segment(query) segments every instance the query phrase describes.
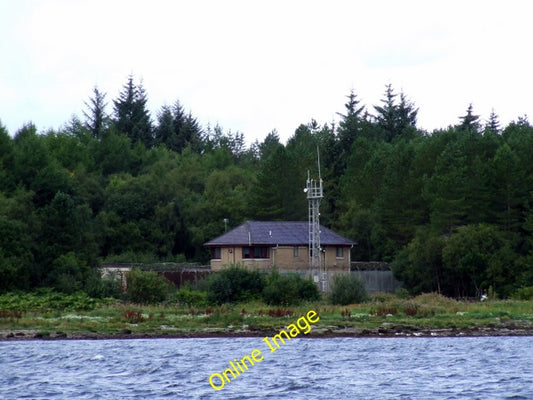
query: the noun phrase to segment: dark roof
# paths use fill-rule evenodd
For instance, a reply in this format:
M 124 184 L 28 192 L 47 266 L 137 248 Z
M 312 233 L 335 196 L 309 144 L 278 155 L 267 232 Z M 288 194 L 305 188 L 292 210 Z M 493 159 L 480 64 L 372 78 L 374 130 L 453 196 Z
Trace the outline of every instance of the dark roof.
M 237 246 L 260 245 L 309 245 L 309 222 L 296 222 L 274 221 L 270 222 L 260 221 L 248 221 L 226 233 L 212 240 L 205 243 L 204 246 Z M 348 239 L 321 225 L 320 230 L 321 230 L 320 239 L 321 245 L 340 246 L 350 246 L 356 243 Z

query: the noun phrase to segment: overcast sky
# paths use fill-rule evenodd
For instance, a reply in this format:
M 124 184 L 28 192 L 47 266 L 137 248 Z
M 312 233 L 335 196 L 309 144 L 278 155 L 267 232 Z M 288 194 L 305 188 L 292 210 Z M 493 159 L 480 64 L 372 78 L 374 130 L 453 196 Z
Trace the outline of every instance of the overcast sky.
M 61 127 L 76 113 L 80 118 L 95 85 L 107 94 L 108 112 L 130 74 L 144 83 L 153 120 L 162 106 L 179 100 L 204 126 L 220 124 L 225 131 L 242 132 L 248 142 L 261 141 L 274 128 L 285 142 L 300 124 L 315 119 L 321 124 L 339 120 L 336 112 L 343 112 L 347 96 L 352 88 L 371 112 L 383 95 L 386 83 L 405 93 L 419 108 L 419 126 L 430 131 L 456 123 L 471 102 L 476 113 L 486 120 L 494 107 L 503 125 L 533 111 L 532 2 L 527 0 L 392 1 L 196 0 L 192 1 L 0 0 L 0 120 L 12 135 L 26 122 L 33 121 L 40 131 Z

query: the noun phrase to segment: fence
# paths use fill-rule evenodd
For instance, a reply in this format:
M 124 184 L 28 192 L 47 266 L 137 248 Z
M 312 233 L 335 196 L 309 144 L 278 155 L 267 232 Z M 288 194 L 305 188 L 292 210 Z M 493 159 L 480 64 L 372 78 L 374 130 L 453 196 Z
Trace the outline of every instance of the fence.
M 175 284 L 178 289 L 185 284 L 188 283 L 193 286 L 197 284 L 198 281 L 208 277 L 211 271 L 209 266 L 203 266 L 199 264 L 191 263 L 163 263 L 151 264 L 129 263 L 104 263 L 101 267 L 103 277 L 110 273 L 116 273 L 121 277 L 124 287 L 126 283 L 125 274 L 133 268 L 138 268 L 145 271 L 154 271 L 161 275 L 165 276 L 169 280 Z
M 352 262 L 351 265 L 350 272 L 360 278 L 364 284 L 367 291 L 370 294 L 381 292 L 386 293 L 393 293 L 402 286 L 402 283 L 395 278 L 389 264 L 382 262 Z

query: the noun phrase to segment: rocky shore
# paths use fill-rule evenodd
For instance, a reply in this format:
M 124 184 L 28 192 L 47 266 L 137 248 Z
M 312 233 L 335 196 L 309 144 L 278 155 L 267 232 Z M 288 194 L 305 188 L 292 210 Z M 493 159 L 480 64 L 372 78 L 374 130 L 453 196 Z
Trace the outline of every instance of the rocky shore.
M 326 327 L 316 327 L 307 335 L 301 337 L 310 338 L 324 338 L 347 337 L 363 338 L 390 337 L 461 337 L 506 336 L 533 336 L 533 326 L 512 326 L 498 327 L 494 326 L 463 328 L 433 328 L 415 327 L 392 324 L 373 329 L 364 329 L 353 327 L 332 326 Z M 263 337 L 275 334 L 274 330 L 259 330 L 220 328 L 205 328 L 196 330 L 178 329 L 146 333 L 142 333 L 125 330 L 121 332 L 113 333 L 83 332 L 66 333 L 61 331 L 51 332 L 42 332 L 35 330 L 0 330 L 0 341 L 17 340 L 92 340 L 117 339 L 176 338 L 201 338 L 224 337 Z

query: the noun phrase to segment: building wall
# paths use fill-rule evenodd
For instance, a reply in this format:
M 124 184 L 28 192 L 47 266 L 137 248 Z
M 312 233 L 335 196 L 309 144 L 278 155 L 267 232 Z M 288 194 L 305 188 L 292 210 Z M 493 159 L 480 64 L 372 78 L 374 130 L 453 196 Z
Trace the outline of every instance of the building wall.
M 248 267 L 252 267 L 264 270 L 269 270 L 275 264 L 281 271 L 288 272 L 297 272 L 308 271 L 309 267 L 309 252 L 307 246 L 297 246 L 297 252 L 295 252 L 295 246 L 277 246 L 269 249 L 269 259 L 242 259 L 242 247 L 221 248 L 221 259 L 211 259 L 211 269 L 215 271 L 219 270 L 228 265 L 240 263 Z M 342 257 L 337 257 L 337 247 L 326 247 L 321 262 L 321 268 L 325 264 L 328 271 L 333 273 L 344 272 L 348 273 L 350 270 L 350 246 L 343 247 Z

